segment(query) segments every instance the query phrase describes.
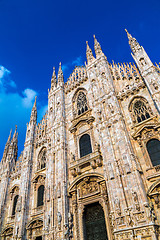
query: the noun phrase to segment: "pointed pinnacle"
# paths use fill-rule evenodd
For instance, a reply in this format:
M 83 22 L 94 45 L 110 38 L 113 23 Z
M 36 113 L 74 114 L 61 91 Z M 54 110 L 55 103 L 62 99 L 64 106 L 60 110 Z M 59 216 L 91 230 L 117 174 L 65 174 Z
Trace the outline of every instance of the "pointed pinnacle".
M 94 46 L 96 57 L 98 57 L 102 55 L 104 55 L 102 51 L 100 43 L 98 42 L 95 36 L 96 35 L 93 35 L 94 39 Z
M 92 51 L 88 44 L 88 41 L 86 41 L 86 54 L 87 62 L 89 63 L 94 59 L 95 59 L 93 55 Z
M 126 28 L 125 30 L 127 34 L 128 39 L 131 39 L 132 37 L 132 36 L 127 30 Z
M 53 72 L 51 82 L 51 88 L 56 87 L 57 82 L 56 78 L 55 67 L 53 67 Z
M 13 140 L 18 136 L 17 129 L 17 124 L 15 127 L 15 132 L 14 132 L 12 140 Z
M 58 83 L 63 82 L 64 78 L 63 80 L 63 73 L 62 69 L 61 62 L 59 64 L 58 77 Z

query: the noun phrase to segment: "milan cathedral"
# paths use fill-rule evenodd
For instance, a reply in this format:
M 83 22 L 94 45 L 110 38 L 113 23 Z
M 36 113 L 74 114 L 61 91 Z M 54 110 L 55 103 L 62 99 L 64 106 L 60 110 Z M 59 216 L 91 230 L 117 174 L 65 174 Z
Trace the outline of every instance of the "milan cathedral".
M 36 98 L 31 113 L 30 120 L 27 126 L 24 148 L 21 155 L 17 158 L 17 149 L 18 134 L 17 130 L 9 135 L 0 164 L 0 235 L 2 240 L 106 240 L 160 240 L 160 100 L 160 64 L 153 64 L 143 47 L 126 31 L 134 63 L 109 63 L 98 41 L 94 35 L 94 54 L 87 42 L 85 66 L 75 67 L 68 80 L 64 81 L 62 68 L 60 63 L 57 77 L 54 68 L 48 95 L 48 110 L 39 123 L 37 123 L 37 115 Z

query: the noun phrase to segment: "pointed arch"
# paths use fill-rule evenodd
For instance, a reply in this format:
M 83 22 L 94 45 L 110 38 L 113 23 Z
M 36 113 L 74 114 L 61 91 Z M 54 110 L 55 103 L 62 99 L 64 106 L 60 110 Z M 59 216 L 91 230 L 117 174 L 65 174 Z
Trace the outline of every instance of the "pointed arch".
M 78 116 L 89 110 L 89 102 L 87 96 L 87 90 L 83 88 L 78 88 L 75 92 L 72 99 L 73 107 L 73 114 L 74 116 Z
M 149 105 L 148 101 L 143 97 L 141 96 L 137 96 L 133 98 L 130 103 L 128 108 L 130 113 L 131 113 L 131 115 L 133 123 L 137 123 L 144 122 L 142 121 L 149 119 L 152 115 L 153 117 L 153 114 L 150 106 Z
M 43 147 L 40 151 L 38 155 L 38 159 L 37 170 L 40 170 L 46 167 L 46 159 L 47 151 L 46 147 Z
M 85 178 L 91 177 L 95 177 L 101 181 L 105 180 L 104 176 L 102 174 L 95 172 L 93 173 L 86 173 L 82 174 L 73 181 L 69 187 L 69 193 L 71 193 L 74 189 L 76 185 L 77 185 Z

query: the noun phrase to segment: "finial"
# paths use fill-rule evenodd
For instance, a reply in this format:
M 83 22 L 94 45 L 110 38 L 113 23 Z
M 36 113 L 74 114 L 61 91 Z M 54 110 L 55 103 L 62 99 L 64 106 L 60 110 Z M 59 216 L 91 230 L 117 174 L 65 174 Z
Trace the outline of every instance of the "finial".
M 6 144 L 8 144 L 11 140 L 12 129 L 11 128 L 8 139 Z
M 53 67 L 53 72 L 51 82 L 51 87 L 52 89 L 57 86 L 57 82 L 55 70 L 55 67 Z
M 17 137 L 18 136 L 17 129 L 17 125 L 15 125 L 15 129 L 12 140 L 13 142 Z
M 141 48 L 140 44 L 139 44 L 135 38 L 133 37 L 132 36 L 127 30 L 126 28 L 125 30 L 127 34 L 127 36 L 129 40 L 129 44 L 132 51 L 134 53 L 138 52 Z
M 95 58 L 94 57 L 91 49 L 88 44 L 88 41 L 86 41 L 86 56 L 88 64 L 92 62 Z
M 96 35 L 93 35 L 94 39 L 94 46 L 96 57 L 100 57 L 101 56 L 105 54 L 103 53 L 100 45 L 100 44 L 97 40 L 95 36 Z
M 62 68 L 61 61 L 59 64 L 58 78 L 58 85 L 60 83 L 64 83 L 63 73 Z

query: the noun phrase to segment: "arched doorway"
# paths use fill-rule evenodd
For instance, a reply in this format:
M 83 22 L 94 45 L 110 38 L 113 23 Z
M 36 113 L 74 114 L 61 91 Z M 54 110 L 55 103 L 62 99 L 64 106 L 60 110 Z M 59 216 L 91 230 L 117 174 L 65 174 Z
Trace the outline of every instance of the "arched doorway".
M 104 213 L 102 206 L 97 202 L 86 206 L 84 212 L 83 218 L 84 236 L 84 240 L 108 240 L 106 228 Z

